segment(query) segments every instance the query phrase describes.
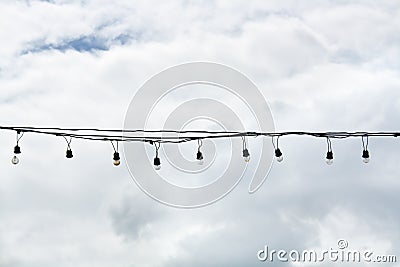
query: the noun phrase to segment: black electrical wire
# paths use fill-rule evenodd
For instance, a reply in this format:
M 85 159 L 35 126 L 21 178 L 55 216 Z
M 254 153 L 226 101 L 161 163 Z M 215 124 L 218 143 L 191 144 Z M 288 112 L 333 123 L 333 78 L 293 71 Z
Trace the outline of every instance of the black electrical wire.
M 368 150 L 368 143 L 369 145 L 368 135 L 364 136 L 362 136 L 362 140 L 363 150 Z M 364 141 L 364 137 L 366 140 L 367 141 Z
M 369 137 L 396 137 L 400 136 L 400 132 L 307 132 L 301 131 L 279 132 L 259 132 L 219 131 L 195 130 L 155 130 L 133 129 L 108 129 L 86 128 L 70 128 L 48 127 L 7 126 L 0 126 L 0 130 L 16 131 L 18 135 L 21 134 L 20 139 L 24 133 L 31 133 L 72 138 L 99 141 L 124 142 L 137 142 L 162 143 L 180 143 L 203 139 L 229 138 L 240 137 L 243 139 L 246 137 L 252 137 L 265 136 L 275 138 L 292 135 L 301 136 L 308 136 L 320 138 L 335 139 L 340 139 L 354 137 L 368 138 Z

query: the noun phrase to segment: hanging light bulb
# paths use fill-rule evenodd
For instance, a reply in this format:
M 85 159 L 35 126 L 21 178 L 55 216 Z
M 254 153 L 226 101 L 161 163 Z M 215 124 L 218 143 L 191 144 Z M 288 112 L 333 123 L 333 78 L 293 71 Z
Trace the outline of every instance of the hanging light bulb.
M 160 143 L 156 142 L 154 142 L 154 143 L 156 149 L 156 153 L 153 164 L 154 164 L 154 169 L 158 171 L 159 170 L 161 169 L 161 162 L 159 157 L 158 156 L 158 152 L 160 145 Z
M 332 151 L 328 151 L 327 154 L 326 158 L 326 162 L 328 165 L 332 165 L 333 163 L 333 153 Z
M 199 165 L 203 165 L 204 163 L 204 159 L 201 151 L 198 151 L 197 154 L 196 158 L 198 162 Z
M 365 163 L 369 163 L 370 159 L 369 152 L 368 150 L 363 150 L 362 157 L 362 161 Z
M 156 156 L 154 159 L 154 169 L 156 170 L 160 170 L 161 168 L 161 164 L 160 159 Z
M 120 156 L 118 152 L 114 152 L 113 159 L 113 163 L 115 166 L 119 166 L 120 164 Z
M 116 142 L 116 147 L 114 144 L 112 140 L 110 141 L 114 150 L 113 158 L 113 162 L 114 166 L 119 166 L 121 162 L 120 161 L 120 155 L 118 151 L 118 141 L 114 141 Z
M 203 165 L 204 163 L 204 158 L 202 152 L 201 153 L 200 149 L 202 146 L 202 140 L 200 139 L 198 139 L 198 151 L 196 156 L 197 162 L 199 165 Z
M 328 151 L 326 157 L 326 162 L 328 165 L 332 165 L 333 163 L 333 158 L 332 145 L 331 141 L 329 137 L 327 137 L 327 141 Z
M 15 165 L 19 163 L 19 160 L 17 156 L 15 155 L 14 155 L 11 161 L 13 165 L 14 164 Z
M 242 154 L 245 161 L 247 164 L 250 160 L 250 154 L 247 148 L 247 144 L 246 141 L 245 136 L 242 136 L 243 148 L 243 152 Z
M 245 162 L 249 162 L 250 160 L 250 154 L 247 148 L 246 147 L 243 151 L 243 155 Z
M 370 158 L 368 148 L 369 139 L 368 141 L 368 135 L 364 136 L 362 136 L 362 143 L 363 147 L 362 160 L 364 163 L 368 163 L 370 160 Z M 366 141 L 364 141 L 364 138 L 366 138 Z
M 73 158 L 73 154 L 71 148 L 72 137 L 71 136 L 69 142 L 68 140 L 64 135 L 63 137 L 67 143 L 66 158 L 69 158 L 67 159 Z
M 17 134 L 16 142 L 17 141 L 15 148 L 14 146 L 14 154 L 15 154 L 12 158 L 11 160 L 12 164 L 16 165 L 17 164 L 19 163 L 19 158 L 15 155 L 20 154 L 21 154 L 21 150 L 18 144 L 24 133 L 23 132 L 21 136 L 19 136 L 21 132 L 18 129 Z
M 280 136 L 277 136 L 276 142 L 276 146 L 274 140 L 274 136 L 272 136 L 272 144 L 275 150 L 275 155 L 276 159 L 278 162 L 282 162 L 283 160 L 283 155 L 280 149 L 279 148 L 279 140 Z
M 282 162 L 283 160 L 283 155 L 280 149 L 278 147 L 275 151 L 275 155 L 276 159 L 278 162 Z

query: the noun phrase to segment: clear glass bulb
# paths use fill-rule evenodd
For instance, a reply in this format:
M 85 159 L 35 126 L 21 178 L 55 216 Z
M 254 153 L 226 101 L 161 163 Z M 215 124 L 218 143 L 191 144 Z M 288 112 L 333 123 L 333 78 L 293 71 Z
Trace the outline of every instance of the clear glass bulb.
M 250 160 L 250 156 L 246 156 L 248 157 L 244 157 L 245 162 L 249 162 Z
M 369 157 L 367 158 L 363 158 L 362 162 L 363 161 L 365 163 L 369 163 L 370 159 Z
M 119 166 L 120 164 L 120 160 L 114 160 L 113 163 L 115 166 Z
M 199 165 L 203 165 L 204 164 L 204 160 L 202 158 L 201 160 L 197 160 L 197 164 Z
M 11 161 L 13 165 L 14 164 L 15 165 L 19 163 L 19 161 L 18 157 L 14 155 Z
M 326 163 L 329 165 L 332 165 L 333 163 L 333 159 L 326 159 Z
M 284 158 L 283 159 L 283 155 L 282 155 L 278 157 L 276 157 L 276 159 L 278 162 L 282 162 Z
M 154 165 L 154 169 L 158 171 L 159 170 L 161 169 L 161 165 Z

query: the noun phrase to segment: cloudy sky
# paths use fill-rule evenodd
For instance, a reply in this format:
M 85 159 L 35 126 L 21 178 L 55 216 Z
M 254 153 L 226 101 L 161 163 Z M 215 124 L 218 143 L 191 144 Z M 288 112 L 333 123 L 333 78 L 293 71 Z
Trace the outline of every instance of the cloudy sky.
M 348 131 L 397 131 L 400 118 L 400 3 L 395 1 L 106 1 L 1 1 L 0 6 L 0 125 L 121 128 L 128 105 L 138 88 L 154 74 L 168 67 L 189 61 L 210 61 L 228 65 L 245 73 L 260 89 L 270 104 L 277 130 Z M 284 137 L 280 143 L 285 156 L 285 162 L 273 166 L 266 182 L 257 193 L 249 195 L 247 191 L 251 176 L 247 174 L 231 194 L 213 205 L 198 209 L 177 209 L 160 204 L 143 193 L 132 180 L 124 162 L 116 169 L 111 162 L 112 150 L 110 144 L 73 140 L 74 160 L 65 160 L 65 140 L 27 134 L 21 141 L 21 163 L 14 167 L 10 162 L 16 134 L 9 132 L 0 132 L 0 266 L 12 267 L 92 266 L 161 267 L 184 266 L 264 266 L 272 263 L 258 262 L 256 253 L 266 245 L 273 249 L 334 249 L 338 239 L 346 239 L 352 249 L 371 250 L 379 254 L 400 256 L 400 214 L 397 206 L 400 200 L 399 140 L 392 138 L 370 138 L 371 163 L 366 165 L 361 162 L 361 139 L 333 140 L 335 163 L 331 166 L 325 165 L 326 144 L 324 140 L 302 137 Z M 291 266 L 291 262 L 273 265 Z

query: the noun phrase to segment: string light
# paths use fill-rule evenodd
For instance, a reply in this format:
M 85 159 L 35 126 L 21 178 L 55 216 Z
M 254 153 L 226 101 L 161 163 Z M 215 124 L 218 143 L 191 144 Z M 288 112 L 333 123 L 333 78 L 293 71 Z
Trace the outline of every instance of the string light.
M 333 163 L 333 157 L 332 146 L 331 141 L 329 137 L 327 137 L 328 151 L 326 157 L 326 162 L 328 165 L 332 165 Z
M 118 150 L 118 142 L 116 142 L 116 147 L 115 147 L 113 142 L 111 140 L 111 143 L 113 147 L 114 151 L 113 158 L 113 163 L 115 166 L 119 166 L 120 164 L 120 156 Z
M 282 162 L 283 160 L 283 155 L 279 147 L 279 137 L 278 135 L 276 142 L 276 147 L 274 141 L 274 137 L 272 137 L 272 143 L 275 150 L 275 155 L 276 159 L 278 162 Z
M 148 130 L 138 129 L 134 130 L 124 129 L 107 129 L 85 128 L 67 128 L 45 127 L 30 127 L 0 126 L 0 130 L 6 130 L 19 131 L 25 133 L 32 133 L 56 136 L 65 136 L 80 139 L 100 141 L 143 142 L 178 143 L 187 142 L 200 139 L 228 138 L 241 137 L 253 137 L 262 136 L 277 137 L 293 135 L 300 136 L 309 136 L 321 138 L 335 138 L 340 139 L 352 137 L 360 137 L 364 136 L 375 137 L 396 137 L 400 136 L 400 132 L 303 132 L 299 131 L 287 132 L 249 132 L 227 131 L 209 131 L 203 130 L 189 131 L 167 130 Z
M 250 154 L 247 145 L 246 137 L 272 137 L 272 143 L 274 147 L 276 160 L 279 162 L 283 161 L 283 154 L 279 146 L 279 138 L 283 136 L 295 135 L 298 136 L 309 136 L 319 138 L 326 138 L 328 147 L 326 158 L 327 164 L 331 165 L 333 162 L 333 155 L 331 139 L 343 139 L 353 137 L 361 137 L 363 146 L 362 159 L 364 163 L 370 162 L 370 154 L 368 150 L 368 142 L 369 137 L 400 137 L 400 132 L 298 132 L 248 132 L 226 131 L 208 131 L 204 130 L 190 131 L 166 130 L 147 130 L 139 129 L 135 130 L 119 129 L 71 128 L 39 127 L 22 127 L 0 126 L 0 130 L 7 130 L 16 131 L 17 135 L 16 142 L 14 149 L 14 155 L 11 161 L 14 164 L 18 164 L 21 160 L 16 156 L 21 153 L 21 149 L 19 145 L 19 141 L 25 133 L 31 133 L 55 136 L 62 136 L 67 142 L 66 158 L 73 158 L 71 147 L 72 138 L 97 141 L 111 141 L 114 147 L 113 162 L 115 166 L 120 165 L 120 156 L 118 150 L 118 142 L 146 142 L 156 146 L 156 155 L 154 159 L 154 166 L 158 171 L 161 167 L 161 163 L 158 152 L 161 143 L 182 143 L 197 140 L 198 144 L 198 148 L 196 158 L 199 164 L 203 164 L 204 156 L 201 150 L 203 139 L 230 138 L 234 138 L 241 137 L 243 142 L 243 156 L 246 162 L 250 162 Z M 273 139 L 276 138 L 276 146 Z M 113 142 L 117 142 L 115 147 Z
M 15 165 L 19 163 L 19 158 L 15 155 L 20 154 L 21 154 L 21 150 L 19 146 L 19 142 L 22 137 L 24 134 L 24 132 L 22 132 L 22 135 L 21 132 L 22 131 L 17 130 L 16 142 L 16 146 L 14 148 L 14 155 L 11 160 L 12 164 L 14 164 Z M 21 136 L 19 135 L 21 134 Z
M 247 144 L 246 140 L 244 136 L 242 136 L 243 146 L 243 156 L 246 163 L 248 163 L 250 160 L 250 154 L 247 148 Z
M 204 160 L 202 152 L 200 150 L 203 144 L 202 139 L 198 139 L 198 149 L 196 157 L 197 160 L 199 165 L 203 165 L 204 164 Z
M 362 161 L 365 163 L 369 163 L 370 159 L 370 157 L 368 149 L 368 136 L 365 136 L 366 140 L 365 142 L 364 140 L 364 136 L 362 136 L 363 151 L 362 154 Z
M 158 171 L 159 170 L 161 169 L 161 162 L 158 156 L 158 151 L 160 147 L 160 143 L 158 142 L 154 142 L 154 145 L 156 150 L 156 154 L 154 160 L 154 169 Z

